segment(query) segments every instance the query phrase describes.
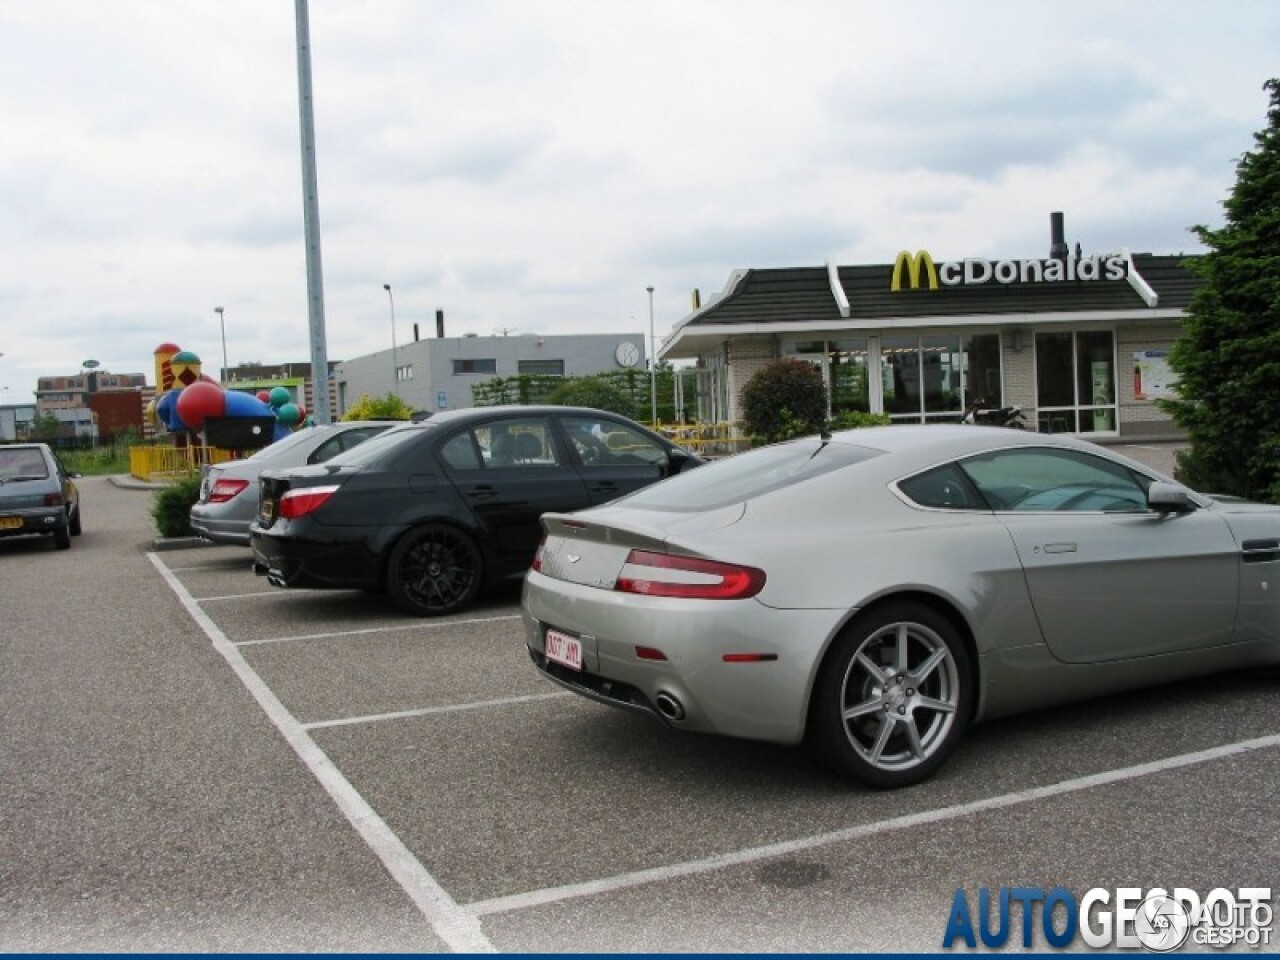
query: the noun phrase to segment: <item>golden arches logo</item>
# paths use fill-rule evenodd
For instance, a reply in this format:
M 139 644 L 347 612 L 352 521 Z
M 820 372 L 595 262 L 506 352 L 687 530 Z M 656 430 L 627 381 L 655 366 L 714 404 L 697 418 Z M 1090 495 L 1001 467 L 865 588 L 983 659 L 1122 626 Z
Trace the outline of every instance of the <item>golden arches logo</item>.
M 916 289 L 921 285 L 921 267 L 925 270 L 929 290 L 937 290 L 939 285 L 938 272 L 932 257 L 928 251 L 922 250 L 913 255 L 905 249 L 897 255 L 891 278 L 891 293 L 901 290 L 902 273 L 905 265 L 909 289 Z

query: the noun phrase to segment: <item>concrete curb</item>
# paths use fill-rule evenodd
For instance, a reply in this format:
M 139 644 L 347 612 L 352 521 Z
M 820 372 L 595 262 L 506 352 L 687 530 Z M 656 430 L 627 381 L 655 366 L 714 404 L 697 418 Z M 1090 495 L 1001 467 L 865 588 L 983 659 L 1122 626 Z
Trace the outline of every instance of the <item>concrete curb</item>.
M 158 552 L 218 546 L 215 543 L 198 536 L 190 536 L 188 537 L 156 537 L 151 542 L 151 550 Z
M 123 489 L 156 490 L 166 489 L 170 484 L 166 483 L 141 480 L 131 475 L 110 475 L 106 478 L 115 486 Z

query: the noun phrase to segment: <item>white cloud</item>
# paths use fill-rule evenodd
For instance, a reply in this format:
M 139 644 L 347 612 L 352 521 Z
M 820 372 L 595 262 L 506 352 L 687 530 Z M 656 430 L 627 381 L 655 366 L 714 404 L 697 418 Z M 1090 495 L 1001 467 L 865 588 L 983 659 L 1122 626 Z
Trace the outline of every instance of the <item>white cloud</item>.
M 1194 250 L 1191 224 L 1219 224 L 1238 158 L 1265 121 L 1264 83 L 1280 46 L 1280 7 L 1263 0 L 1209 6 L 1199 2 L 884 4 L 846 0 L 615 0 L 601 4 L 554 0 L 311 0 L 310 9 L 329 357 L 339 359 L 390 346 L 385 282 L 393 284 L 402 339 L 416 321 L 427 336 L 441 308 L 450 332 L 633 330 L 646 325 L 651 284 L 660 334 L 687 312 L 690 290 L 718 291 L 732 268 L 885 261 L 906 245 L 950 255 L 1024 255 L 1047 249 L 1049 211 L 1065 210 L 1069 237 L 1092 249 Z M 0 4 L 0 257 L 0 384 L 5 402 L 24 399 L 38 375 L 73 371 L 90 356 L 115 372 L 151 371 L 153 346 L 171 339 L 217 366 L 222 352 L 215 306 L 224 306 L 230 360 L 305 361 L 308 351 L 293 4 L 239 0 L 48 0 Z

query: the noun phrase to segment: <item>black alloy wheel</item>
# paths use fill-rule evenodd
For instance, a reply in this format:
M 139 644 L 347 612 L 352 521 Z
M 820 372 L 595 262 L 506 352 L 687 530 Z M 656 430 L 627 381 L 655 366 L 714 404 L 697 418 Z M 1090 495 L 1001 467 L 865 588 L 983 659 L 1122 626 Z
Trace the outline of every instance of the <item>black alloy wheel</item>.
M 479 549 L 467 534 L 451 525 L 435 523 L 416 528 L 403 536 L 392 551 L 388 564 L 386 583 L 389 596 L 400 610 L 415 616 L 437 616 L 452 613 L 465 607 L 476 597 L 482 582 L 483 562 Z

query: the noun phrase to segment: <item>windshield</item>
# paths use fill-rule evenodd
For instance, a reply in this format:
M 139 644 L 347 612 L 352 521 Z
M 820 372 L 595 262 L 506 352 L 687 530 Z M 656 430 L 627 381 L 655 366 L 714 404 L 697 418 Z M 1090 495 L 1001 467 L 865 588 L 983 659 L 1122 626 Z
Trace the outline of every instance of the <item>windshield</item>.
M 713 509 L 752 499 L 768 493 L 880 455 L 883 451 L 847 444 L 823 443 L 815 439 L 772 446 L 735 455 L 706 465 L 642 490 L 625 499 L 625 506 L 648 509 L 692 512 Z
M 423 431 L 436 428 L 429 420 L 416 424 L 394 427 L 365 441 L 354 447 L 337 455 L 325 462 L 327 465 L 366 466 L 376 462 L 398 450 L 407 443 L 412 443 L 415 439 L 423 436 Z

